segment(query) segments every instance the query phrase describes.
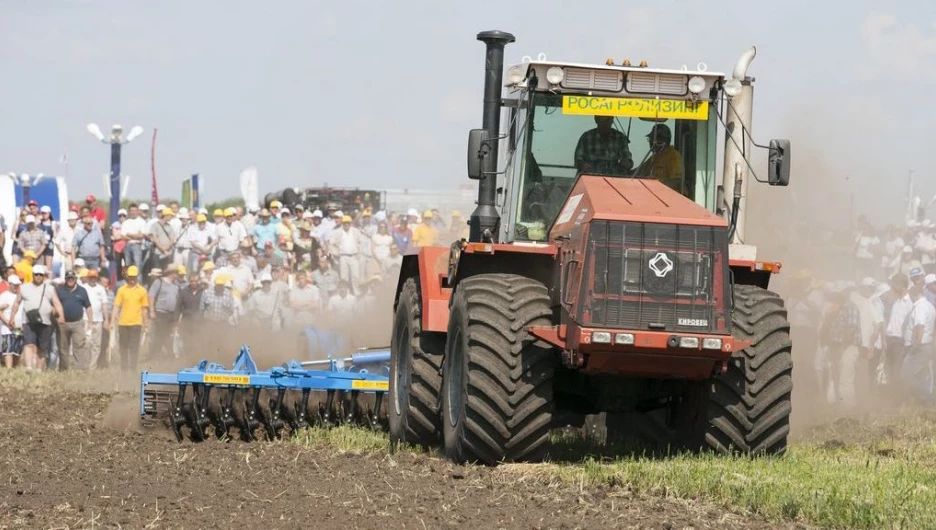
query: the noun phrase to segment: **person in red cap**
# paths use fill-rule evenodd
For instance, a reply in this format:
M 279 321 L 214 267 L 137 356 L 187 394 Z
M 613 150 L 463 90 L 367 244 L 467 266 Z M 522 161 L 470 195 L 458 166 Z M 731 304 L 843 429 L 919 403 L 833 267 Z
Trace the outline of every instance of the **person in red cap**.
M 97 221 L 99 225 L 103 224 L 106 218 L 104 210 L 96 205 L 96 199 L 94 195 L 89 194 L 86 198 L 86 204 L 90 211 L 90 215 Z

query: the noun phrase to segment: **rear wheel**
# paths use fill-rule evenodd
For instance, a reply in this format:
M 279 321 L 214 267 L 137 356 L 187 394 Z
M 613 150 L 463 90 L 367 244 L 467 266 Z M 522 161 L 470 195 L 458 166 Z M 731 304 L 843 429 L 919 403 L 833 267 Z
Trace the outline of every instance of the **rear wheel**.
M 525 329 L 532 325 L 550 325 L 552 312 L 546 287 L 540 282 L 525 277 L 508 274 L 485 274 L 468 278 L 459 283 L 452 301 L 444 363 L 442 419 L 446 457 L 456 461 L 477 461 L 492 465 L 501 461 L 536 461 L 545 455 L 553 412 L 552 383 L 555 359 L 553 348 L 529 334 Z
M 791 343 L 786 309 L 779 295 L 758 287 L 737 284 L 734 288 L 733 334 L 736 338 L 753 341 L 751 346 L 735 353 L 729 361 L 726 373 L 710 379 L 699 386 L 697 392 L 690 391 L 689 401 L 697 403 L 699 412 L 695 426 L 693 445 L 721 453 L 739 453 L 777 455 L 785 453 L 790 426 L 789 419 L 791 413 L 792 371 Z
M 439 411 L 442 380 L 440 373 L 444 343 L 440 334 L 424 334 L 421 327 L 422 319 L 419 287 L 416 278 L 410 278 L 404 284 L 400 293 L 394 320 L 392 334 L 388 413 L 391 441 L 427 446 L 437 443 L 440 436 L 440 418 Z

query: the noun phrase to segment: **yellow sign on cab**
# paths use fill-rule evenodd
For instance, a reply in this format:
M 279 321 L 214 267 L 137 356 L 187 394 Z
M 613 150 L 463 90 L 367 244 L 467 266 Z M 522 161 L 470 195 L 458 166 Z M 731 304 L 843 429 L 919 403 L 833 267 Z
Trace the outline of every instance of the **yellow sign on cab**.
M 250 377 L 246 375 L 216 374 L 205 374 L 203 377 L 203 383 L 236 385 L 244 385 L 246 386 L 250 384 Z
M 389 382 L 385 381 L 367 380 L 352 380 L 352 389 L 357 390 L 389 391 Z
M 668 100 L 659 99 L 621 98 L 565 95 L 563 99 L 563 114 L 576 115 L 607 116 L 693 120 L 708 120 L 709 106 L 709 101 Z

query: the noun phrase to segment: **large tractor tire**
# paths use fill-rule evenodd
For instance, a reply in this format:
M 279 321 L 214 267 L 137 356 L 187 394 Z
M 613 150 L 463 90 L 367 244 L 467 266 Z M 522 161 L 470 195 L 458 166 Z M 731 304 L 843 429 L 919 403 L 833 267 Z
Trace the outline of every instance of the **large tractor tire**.
M 396 443 L 403 443 L 425 446 L 435 445 L 441 436 L 440 419 L 440 395 L 442 383 L 441 370 L 444 342 L 440 334 L 422 334 L 422 310 L 419 287 L 416 278 L 410 278 L 404 284 L 400 293 L 392 329 L 388 414 L 391 440 Z
M 790 428 L 791 396 L 793 390 L 791 344 L 786 308 L 779 295 L 759 287 L 737 284 L 734 288 L 733 334 L 736 338 L 753 341 L 751 346 L 735 353 L 729 362 L 726 373 L 706 381 L 699 396 L 704 402 L 706 414 L 697 430 L 697 446 L 719 453 L 737 453 L 757 455 L 780 455 L 785 452 Z
M 484 274 L 468 278 L 459 283 L 452 300 L 443 371 L 442 425 L 446 457 L 457 462 L 479 462 L 490 465 L 505 461 L 537 461 L 545 456 L 553 412 L 552 382 L 556 357 L 551 346 L 537 339 L 525 330 L 530 325 L 551 325 L 552 310 L 546 287 L 540 282 L 521 276 L 509 274 Z

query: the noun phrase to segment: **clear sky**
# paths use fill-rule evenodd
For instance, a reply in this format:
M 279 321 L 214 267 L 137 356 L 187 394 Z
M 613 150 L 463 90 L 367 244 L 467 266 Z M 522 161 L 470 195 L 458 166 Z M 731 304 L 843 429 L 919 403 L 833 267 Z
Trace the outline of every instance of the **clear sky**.
M 930 0 L 829 2 L 794 0 L 783 2 L 715 0 L 709 2 L 527 1 L 257 1 L 0 0 L 0 172 L 63 174 L 60 158 L 67 151 L 71 194 L 103 193 L 102 174 L 108 171 L 108 150 L 85 131 L 85 123 L 141 125 L 147 132 L 124 150 L 124 173 L 134 176 L 130 196 L 148 196 L 150 134 L 159 127 L 156 162 L 162 194 L 178 196 L 182 179 L 196 171 L 207 177 L 209 200 L 237 194 L 237 174 L 248 165 L 258 166 L 263 192 L 285 186 L 328 184 L 385 187 L 452 188 L 465 183 L 465 131 L 480 125 L 483 45 L 474 39 L 479 30 L 498 29 L 514 32 L 518 42 L 507 49 L 508 63 L 542 52 L 552 59 L 602 63 L 605 58 L 647 60 L 654 66 L 679 67 L 704 61 L 711 70 L 730 71 L 740 52 L 755 43 L 759 54 L 749 72 L 757 78 L 754 131 L 759 140 L 786 136 L 794 140 L 795 184 L 823 179 L 863 203 L 892 203 L 902 196 L 908 168 L 915 167 L 920 179 L 932 182 L 932 91 L 936 75 L 936 3 Z

